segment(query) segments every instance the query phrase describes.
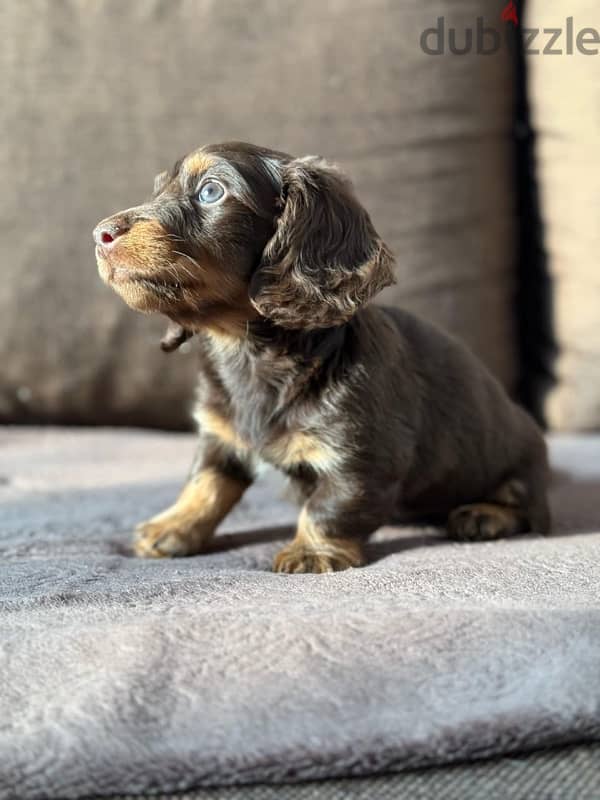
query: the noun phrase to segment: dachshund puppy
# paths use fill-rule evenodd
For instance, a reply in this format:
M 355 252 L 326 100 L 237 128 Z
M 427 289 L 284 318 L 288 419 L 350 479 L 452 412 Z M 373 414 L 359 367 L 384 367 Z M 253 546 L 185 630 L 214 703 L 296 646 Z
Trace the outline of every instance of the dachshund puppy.
M 288 475 L 303 500 L 295 537 L 275 558 L 274 569 L 282 573 L 328 572 L 364 564 L 363 543 L 374 530 L 401 514 L 444 518 L 449 535 L 458 540 L 486 540 L 532 530 L 547 534 L 550 524 L 546 495 L 547 461 L 544 440 L 535 424 L 466 348 L 431 325 L 403 311 L 366 304 L 393 279 L 393 258 L 341 171 L 317 157 L 296 158 L 241 142 L 202 147 L 156 178 L 152 200 L 104 219 L 93 232 L 100 275 L 131 307 L 142 312 L 163 314 L 171 320 L 162 348 L 172 350 L 197 333 L 201 352 L 200 384 L 195 412 L 199 428 L 199 445 L 189 481 L 174 505 L 138 528 L 135 550 L 144 557 L 186 556 L 203 552 L 221 521 L 252 482 L 260 462 L 268 462 Z

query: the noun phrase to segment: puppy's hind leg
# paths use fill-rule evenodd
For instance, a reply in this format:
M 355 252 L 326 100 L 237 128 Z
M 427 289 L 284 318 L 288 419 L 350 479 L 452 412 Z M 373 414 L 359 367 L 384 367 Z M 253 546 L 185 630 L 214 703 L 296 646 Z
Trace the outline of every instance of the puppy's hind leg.
M 517 477 L 504 482 L 486 501 L 461 506 L 450 513 L 447 524 L 448 533 L 451 538 L 461 541 L 482 541 L 495 539 L 532 531 L 542 534 L 548 534 L 550 527 L 550 516 L 543 485 L 529 484 Z

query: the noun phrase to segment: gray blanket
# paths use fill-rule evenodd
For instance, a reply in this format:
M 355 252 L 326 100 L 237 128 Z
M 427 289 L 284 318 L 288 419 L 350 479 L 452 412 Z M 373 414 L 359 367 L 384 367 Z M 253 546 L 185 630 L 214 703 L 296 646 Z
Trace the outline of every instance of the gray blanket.
M 552 496 L 558 535 L 547 540 L 534 535 L 490 544 L 453 545 L 432 528 L 386 528 L 373 537 L 368 567 L 332 575 L 275 575 L 268 568 L 295 515 L 292 507 L 279 498 L 271 475 L 251 491 L 225 525 L 210 555 L 174 561 L 142 561 L 129 556 L 128 543 L 131 526 L 171 502 L 183 480 L 193 449 L 193 437 L 142 432 L 23 430 L 5 429 L 0 435 L 0 798 L 23 800 L 179 790 L 198 785 L 372 774 L 416 765 L 439 764 L 600 737 L 600 438 L 556 438 L 551 445 L 557 472 Z

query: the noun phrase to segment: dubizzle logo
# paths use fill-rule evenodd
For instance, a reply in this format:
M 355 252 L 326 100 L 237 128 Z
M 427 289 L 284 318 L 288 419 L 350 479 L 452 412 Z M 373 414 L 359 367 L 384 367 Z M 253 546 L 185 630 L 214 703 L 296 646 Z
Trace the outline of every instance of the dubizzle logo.
M 468 26 L 460 30 L 455 26 L 449 25 L 445 16 L 438 17 L 436 26 L 422 31 L 420 38 L 420 46 L 423 53 L 433 56 L 442 56 L 448 52 L 457 56 L 465 56 L 472 53 L 479 55 L 490 56 L 496 54 L 503 46 L 513 52 L 516 47 L 521 48 L 526 55 L 563 55 L 572 56 L 576 53 L 587 56 L 600 56 L 600 31 L 591 27 L 584 27 L 578 30 L 573 16 L 566 18 L 564 27 L 531 28 L 520 25 L 518 8 L 514 0 L 510 0 L 502 9 L 500 25 L 488 25 L 483 16 L 478 16 L 474 21 L 474 26 Z
M 502 11 L 501 18 L 502 22 L 509 22 L 513 23 L 516 28 L 519 24 L 519 21 L 517 9 L 514 0 L 510 0 Z

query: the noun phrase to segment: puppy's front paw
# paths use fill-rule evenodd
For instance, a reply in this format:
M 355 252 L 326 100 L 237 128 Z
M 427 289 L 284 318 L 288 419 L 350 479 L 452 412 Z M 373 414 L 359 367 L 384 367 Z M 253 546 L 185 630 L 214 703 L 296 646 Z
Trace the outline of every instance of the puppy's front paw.
M 325 573 L 345 570 L 351 567 L 359 567 L 363 562 L 362 550 L 358 542 L 339 540 L 323 543 L 322 547 L 311 546 L 300 542 L 293 541 L 279 552 L 275 557 L 273 567 L 275 572 L 290 573 Z
M 149 558 L 182 557 L 197 554 L 203 551 L 211 537 L 212 531 L 184 516 L 173 515 L 162 518 L 158 517 L 141 524 L 135 529 L 134 551 L 137 556 Z

